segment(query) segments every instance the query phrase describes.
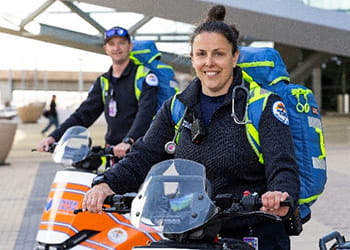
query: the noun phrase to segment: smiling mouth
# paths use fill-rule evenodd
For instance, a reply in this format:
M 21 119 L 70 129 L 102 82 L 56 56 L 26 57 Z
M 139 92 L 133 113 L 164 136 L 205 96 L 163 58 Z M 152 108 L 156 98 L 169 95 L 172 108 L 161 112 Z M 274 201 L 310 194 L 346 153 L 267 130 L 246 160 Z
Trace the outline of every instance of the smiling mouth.
M 209 76 L 215 76 L 220 73 L 217 71 L 206 71 L 204 72 L 207 76 L 211 77 Z

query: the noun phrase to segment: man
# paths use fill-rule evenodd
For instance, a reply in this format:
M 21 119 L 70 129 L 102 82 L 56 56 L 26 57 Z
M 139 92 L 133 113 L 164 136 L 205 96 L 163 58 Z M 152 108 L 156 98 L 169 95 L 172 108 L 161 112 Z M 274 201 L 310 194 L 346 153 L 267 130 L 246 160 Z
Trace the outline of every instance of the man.
M 38 151 L 48 151 L 49 145 L 59 140 L 66 130 L 75 125 L 80 125 L 86 127 L 91 126 L 98 118 L 103 111 L 107 124 L 107 131 L 105 135 L 106 144 L 114 146 L 113 151 L 115 156 L 119 158 L 124 157 L 127 152 L 136 139 L 144 135 L 148 128 L 156 111 L 158 88 L 158 78 L 154 73 L 146 71 L 143 65 L 136 65 L 129 57 L 129 53 L 132 49 L 132 45 L 130 36 L 127 30 L 121 27 L 114 27 L 104 33 L 104 47 L 105 52 L 112 60 L 112 65 L 107 72 L 98 77 L 90 89 L 88 96 L 73 114 L 68 118 L 53 132 L 46 138 L 39 142 L 37 146 Z M 135 89 L 136 81 L 142 81 L 142 90 L 138 97 L 136 95 L 137 90 Z

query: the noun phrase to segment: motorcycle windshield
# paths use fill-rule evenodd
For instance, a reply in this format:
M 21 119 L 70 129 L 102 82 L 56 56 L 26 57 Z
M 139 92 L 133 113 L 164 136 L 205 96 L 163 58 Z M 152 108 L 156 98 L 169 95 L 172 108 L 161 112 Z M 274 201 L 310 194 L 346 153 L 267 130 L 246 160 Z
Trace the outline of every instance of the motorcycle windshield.
M 65 165 L 70 165 L 76 162 L 83 160 L 87 155 L 89 151 L 89 133 L 86 127 L 78 126 L 73 126 L 66 131 L 55 147 L 53 154 L 53 161 L 57 163 L 62 163 Z
M 204 166 L 193 161 L 177 159 L 160 162 L 152 167 L 132 204 L 131 211 L 131 221 L 134 226 L 143 231 L 163 233 L 182 233 L 201 226 L 216 214 L 216 207 L 208 196 L 206 190 L 206 179 Z

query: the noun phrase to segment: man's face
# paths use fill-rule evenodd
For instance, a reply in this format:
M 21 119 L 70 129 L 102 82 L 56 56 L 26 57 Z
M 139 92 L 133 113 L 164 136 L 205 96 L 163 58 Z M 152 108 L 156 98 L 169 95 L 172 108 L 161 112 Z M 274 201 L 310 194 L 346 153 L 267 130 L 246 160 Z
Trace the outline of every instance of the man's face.
M 110 39 L 104 46 L 104 51 L 105 49 L 106 54 L 112 58 L 113 64 L 123 64 L 129 60 L 129 53 L 132 49 L 132 45 L 128 40 L 127 38 L 119 36 L 115 36 Z

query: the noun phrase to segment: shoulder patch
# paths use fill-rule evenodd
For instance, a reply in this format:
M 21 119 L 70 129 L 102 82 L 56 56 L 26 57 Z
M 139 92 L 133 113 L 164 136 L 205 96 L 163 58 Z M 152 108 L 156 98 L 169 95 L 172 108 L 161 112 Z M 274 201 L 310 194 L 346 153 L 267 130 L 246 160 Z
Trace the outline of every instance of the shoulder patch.
M 145 79 L 146 83 L 150 86 L 158 86 L 158 77 L 153 73 L 149 73 L 146 77 Z
M 287 111 L 283 102 L 281 101 L 277 101 L 273 104 L 272 109 L 272 111 L 275 117 L 284 124 L 287 125 L 289 125 L 289 121 L 287 113 Z

